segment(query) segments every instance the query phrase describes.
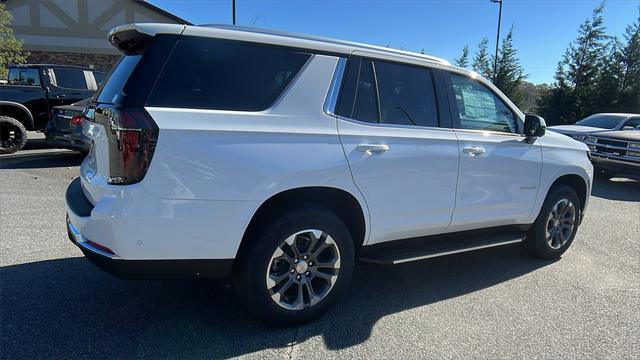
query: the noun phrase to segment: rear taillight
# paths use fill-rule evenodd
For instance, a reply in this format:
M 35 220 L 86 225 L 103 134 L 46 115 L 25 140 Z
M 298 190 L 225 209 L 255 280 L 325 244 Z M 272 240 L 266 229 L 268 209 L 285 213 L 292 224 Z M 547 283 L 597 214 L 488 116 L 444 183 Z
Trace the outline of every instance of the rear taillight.
M 73 116 L 70 121 L 70 125 L 73 126 L 81 126 L 83 122 L 83 116 L 79 115 L 75 116 Z
M 158 127 L 144 108 L 132 107 L 111 110 L 109 116 L 109 170 L 108 183 L 118 185 L 133 184 L 142 181 L 149 167 L 154 152 L 158 137 Z

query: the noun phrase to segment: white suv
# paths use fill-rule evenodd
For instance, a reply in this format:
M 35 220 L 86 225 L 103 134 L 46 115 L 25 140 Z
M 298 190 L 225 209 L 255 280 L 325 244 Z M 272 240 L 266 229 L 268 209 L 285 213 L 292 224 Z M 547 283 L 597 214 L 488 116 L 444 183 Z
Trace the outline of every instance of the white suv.
M 349 42 L 234 27 L 204 27 L 158 24 L 136 24 L 119 27 L 110 32 L 109 41 L 125 54 L 85 111 L 85 131 L 93 140 L 93 147 L 67 192 L 68 230 L 71 240 L 99 267 L 122 278 L 230 277 L 239 296 L 249 311 L 268 322 L 289 324 L 309 320 L 325 312 L 348 287 L 356 260 L 392 264 L 520 242 L 536 257 L 557 259 L 570 246 L 588 202 L 593 174 L 586 145 L 559 134 L 546 133 L 543 119 L 522 113 L 500 91 L 478 75 L 433 57 Z

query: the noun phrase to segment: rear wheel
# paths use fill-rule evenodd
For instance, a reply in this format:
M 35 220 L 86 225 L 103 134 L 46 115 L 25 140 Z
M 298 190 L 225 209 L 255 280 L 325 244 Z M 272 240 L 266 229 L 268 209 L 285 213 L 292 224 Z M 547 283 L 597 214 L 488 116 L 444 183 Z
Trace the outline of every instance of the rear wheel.
M 0 154 L 10 154 L 22 149 L 25 145 L 27 141 L 27 132 L 25 126 L 15 119 L 7 116 L 0 116 Z
M 333 213 L 321 207 L 289 212 L 248 239 L 250 245 L 241 257 L 235 269 L 234 287 L 241 301 L 253 315 L 271 324 L 278 325 L 292 325 L 312 320 L 326 312 L 345 291 L 350 281 L 354 265 L 354 248 L 350 233 L 342 221 Z
M 534 256 L 545 259 L 557 259 L 569 248 L 576 234 L 581 216 L 581 210 L 579 198 L 574 190 L 567 186 L 561 185 L 552 189 L 548 195 L 536 220 L 529 231 L 524 243 L 528 251 Z

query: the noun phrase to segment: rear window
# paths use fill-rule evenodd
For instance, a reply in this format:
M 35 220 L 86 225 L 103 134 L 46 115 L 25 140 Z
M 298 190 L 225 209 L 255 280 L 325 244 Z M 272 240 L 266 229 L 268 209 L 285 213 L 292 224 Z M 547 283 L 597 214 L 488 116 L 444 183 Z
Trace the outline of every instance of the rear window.
M 178 41 L 148 100 L 149 106 L 246 111 L 257 111 L 264 110 L 271 106 L 312 55 L 292 49 L 252 44 L 225 40 L 184 39 Z
M 123 99 L 123 88 L 131 74 L 143 55 L 133 55 L 131 56 L 123 56 L 120 61 L 113 69 L 105 81 L 102 82 L 102 87 L 98 90 L 97 97 L 97 102 L 109 104 L 117 104 Z

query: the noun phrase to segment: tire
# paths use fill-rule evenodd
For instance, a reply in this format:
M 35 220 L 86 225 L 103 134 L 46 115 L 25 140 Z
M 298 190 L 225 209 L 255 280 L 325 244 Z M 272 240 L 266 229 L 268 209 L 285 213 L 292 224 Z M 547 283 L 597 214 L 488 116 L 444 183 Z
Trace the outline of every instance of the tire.
M 13 118 L 6 116 L 0 116 L 0 154 L 11 154 L 22 149 L 25 145 L 27 141 L 27 131 L 23 124 Z
M 355 261 L 354 245 L 349 230 L 337 215 L 325 208 L 311 207 L 305 209 L 290 211 L 255 232 L 245 240 L 249 242 L 234 267 L 233 283 L 237 296 L 248 311 L 257 318 L 271 325 L 289 326 L 308 322 L 324 314 L 347 289 L 351 279 Z M 317 238 L 315 246 L 309 246 L 312 240 L 312 235 Z M 267 276 L 276 281 L 267 281 Z M 294 252 L 294 248 L 298 250 L 298 256 Z M 315 295 L 313 298 L 309 286 Z M 313 249 L 319 250 L 315 255 Z M 327 266 L 316 266 L 320 263 Z
M 581 215 L 581 206 L 580 201 L 575 191 L 571 188 L 564 185 L 560 185 L 551 189 L 536 220 L 529 231 L 524 242 L 525 247 L 530 254 L 541 259 L 551 260 L 560 258 L 565 251 L 569 248 L 573 241 L 580 223 Z M 557 235 L 552 236 L 553 232 Z M 567 206 L 566 211 L 564 206 Z

